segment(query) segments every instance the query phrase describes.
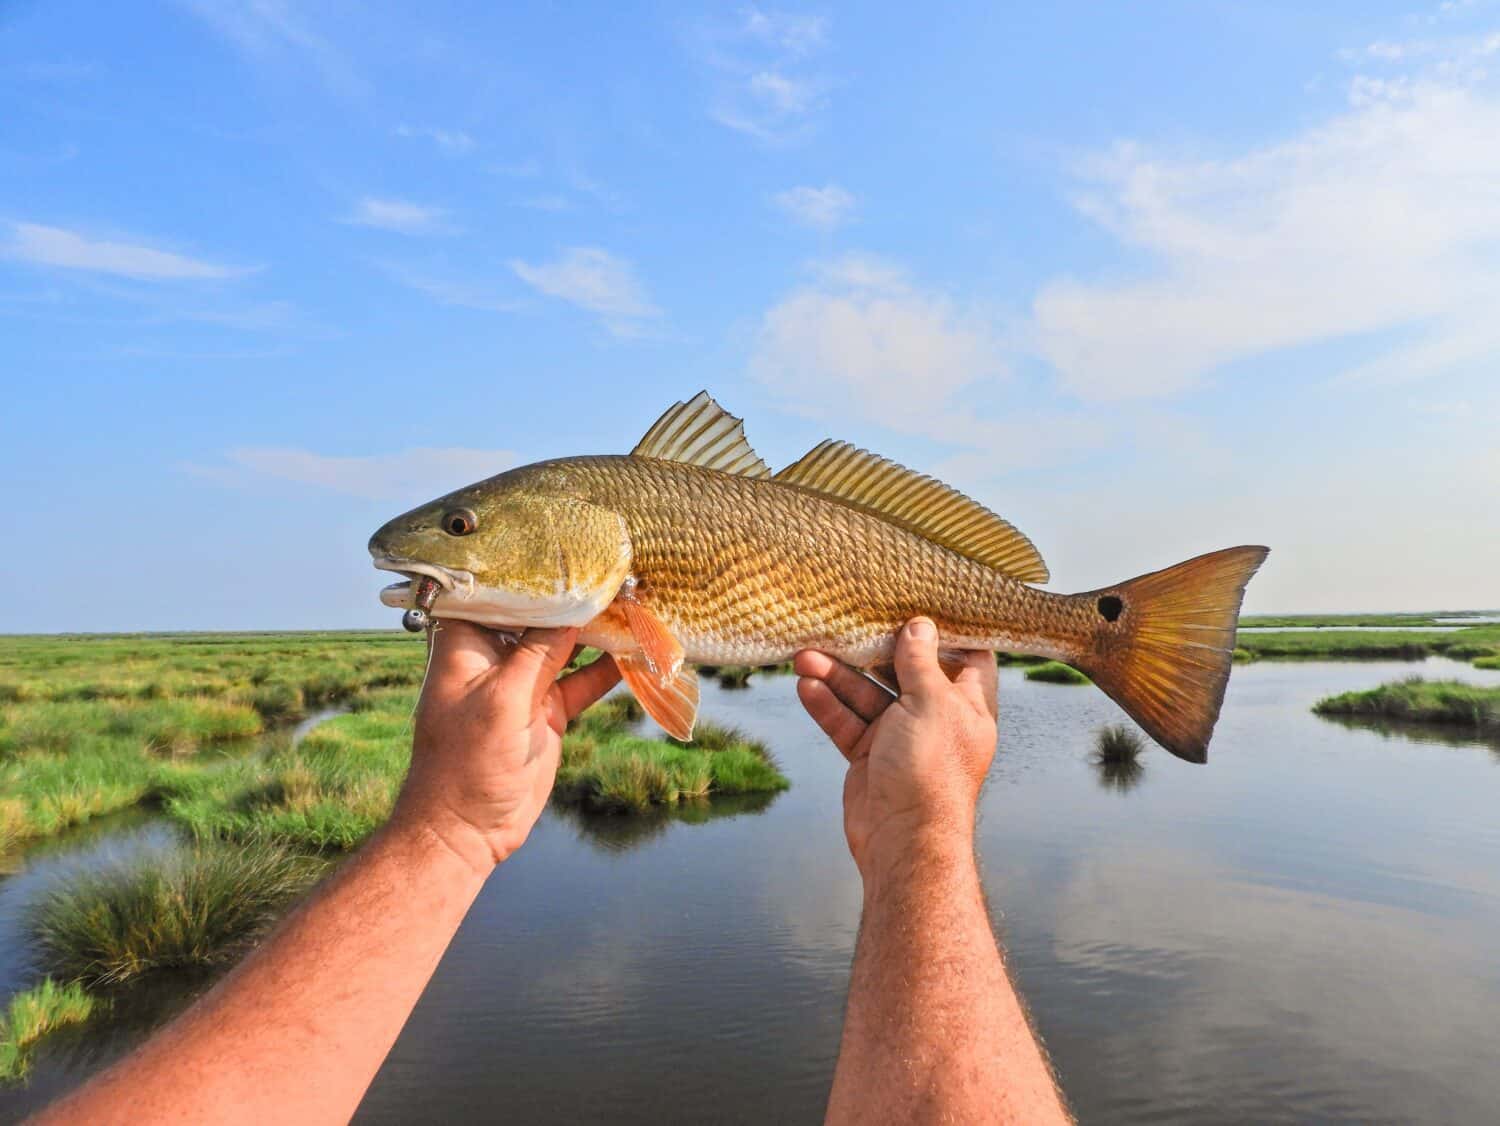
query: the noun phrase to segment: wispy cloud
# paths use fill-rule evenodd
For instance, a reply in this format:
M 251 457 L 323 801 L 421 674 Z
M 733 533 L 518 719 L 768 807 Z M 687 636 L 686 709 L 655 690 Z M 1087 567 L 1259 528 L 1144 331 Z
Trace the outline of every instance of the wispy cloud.
M 856 203 L 855 197 L 845 189 L 831 182 L 823 187 L 797 186 L 775 194 L 772 198 L 777 207 L 799 224 L 825 231 L 831 231 L 846 222 L 852 214 Z
M 5 256 L 41 266 L 152 281 L 203 280 L 232 278 L 249 273 L 247 269 L 208 262 L 141 243 L 94 239 L 72 230 L 39 224 L 11 223 L 11 239 L 0 251 Z
M 183 466 L 188 472 L 230 484 L 244 484 L 248 475 L 273 478 L 372 500 L 409 502 L 425 499 L 500 472 L 517 463 L 514 451 L 461 448 L 414 448 L 387 454 L 360 456 L 332 456 L 298 448 L 276 447 L 239 447 L 227 452 L 228 466 Z
M 397 126 L 394 132 L 399 137 L 410 139 L 424 139 L 431 142 L 447 155 L 462 155 L 472 151 L 477 146 L 472 136 L 462 130 L 451 130 L 429 127 L 419 127 L 403 124 Z
M 552 262 L 533 264 L 514 259 L 509 265 L 523 282 L 542 294 L 562 300 L 599 315 L 612 333 L 622 336 L 641 335 L 643 322 L 659 318 L 660 310 L 650 302 L 630 263 L 597 247 L 570 248 Z
M 280 0 L 178 0 L 179 5 L 195 15 L 249 59 L 262 64 L 279 59 L 291 59 L 309 64 L 332 92 L 343 96 L 363 95 L 368 89 L 342 50 L 312 28 L 303 12 Z
M 829 22 L 826 17 L 811 14 L 770 11 L 752 6 L 742 9 L 739 30 L 744 36 L 760 41 L 792 55 L 804 55 L 825 45 Z
M 742 10 L 737 20 L 700 29 L 693 47 L 695 56 L 708 71 L 713 88 L 708 114 L 721 125 L 770 144 L 786 143 L 807 135 L 831 85 L 827 76 L 812 67 L 809 60 L 827 44 L 828 22 L 825 17 L 802 13 L 772 12 L 752 7 Z
M 1044 449 L 1048 454 L 1098 445 L 1105 430 L 1098 422 L 1060 412 L 1029 412 L 1025 423 L 1003 423 L 982 418 L 958 404 L 978 390 L 1006 382 L 1009 373 L 990 318 L 940 292 L 918 286 L 897 265 L 869 256 L 854 256 L 813 264 L 813 280 L 776 303 L 763 317 L 750 363 L 751 376 L 797 411 L 832 418 L 856 417 L 899 433 L 920 436 L 948 446 L 982 451 L 986 472 L 1030 462 Z M 974 476 L 974 467 L 965 462 L 959 475 Z
M 491 312 L 514 313 L 522 311 L 526 306 L 525 302 L 506 292 L 501 292 L 492 287 L 470 281 L 438 276 L 429 272 L 391 263 L 380 263 L 381 269 L 394 280 L 445 305 Z
M 375 228 L 407 235 L 446 234 L 452 231 L 446 220 L 447 212 L 441 208 L 422 205 L 398 199 L 363 197 L 355 203 L 354 210 L 341 221 L 351 224 Z
M 1137 279 L 1116 282 L 1054 281 L 1037 294 L 1033 309 L 1034 347 L 1054 365 L 1068 391 L 1091 400 L 1170 394 L 1190 390 L 1230 362 L 1321 341 L 1382 333 L 1396 341 L 1377 359 L 1348 374 L 1352 378 L 1386 381 L 1434 376 L 1500 354 L 1500 197 L 1492 188 L 1500 179 L 1500 95 L 1480 71 L 1445 65 L 1460 56 L 1436 54 L 1406 72 L 1353 76 L 1347 110 L 1297 135 L 1257 149 L 1209 158 L 1154 153 L 1126 143 L 1089 165 L 1076 201 L 1081 211 L 1153 262 Z M 1404 56 L 1404 50 L 1381 48 L 1381 57 Z
M 621 213 L 629 209 L 629 204 L 623 195 L 607 184 L 575 168 L 545 171 L 538 162 L 528 161 L 520 164 L 492 166 L 491 171 L 512 180 L 538 181 L 531 187 L 545 188 L 516 199 L 514 205 L 533 210 L 560 213 L 602 208 L 608 212 Z

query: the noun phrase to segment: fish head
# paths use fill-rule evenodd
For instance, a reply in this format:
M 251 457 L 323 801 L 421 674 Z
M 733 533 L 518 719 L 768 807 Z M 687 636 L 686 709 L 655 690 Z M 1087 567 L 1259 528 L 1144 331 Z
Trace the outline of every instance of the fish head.
M 387 606 L 413 608 L 416 579 L 426 575 L 442 587 L 429 609 L 433 616 L 463 619 L 498 628 L 581 626 L 609 605 L 630 573 L 631 551 L 628 531 L 621 514 L 548 487 L 548 478 L 525 467 L 453 492 L 394 517 L 373 534 L 368 544 L 375 568 L 402 573 L 408 580 L 383 589 L 381 599 Z

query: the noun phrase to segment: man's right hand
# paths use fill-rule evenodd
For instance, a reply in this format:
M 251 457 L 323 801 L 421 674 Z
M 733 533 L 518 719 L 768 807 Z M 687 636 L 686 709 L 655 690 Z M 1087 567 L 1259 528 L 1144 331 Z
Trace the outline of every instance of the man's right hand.
M 951 681 L 939 665 L 937 632 L 933 622 L 920 617 L 906 624 L 896 639 L 895 667 L 902 694 L 895 699 L 857 672 L 824 653 L 810 650 L 797 654 L 798 693 L 807 711 L 850 762 L 844 790 L 845 826 L 849 846 L 869 892 L 872 883 L 935 849 L 972 855 L 975 812 L 980 788 L 996 750 L 997 669 L 991 652 L 967 652 L 959 674 Z

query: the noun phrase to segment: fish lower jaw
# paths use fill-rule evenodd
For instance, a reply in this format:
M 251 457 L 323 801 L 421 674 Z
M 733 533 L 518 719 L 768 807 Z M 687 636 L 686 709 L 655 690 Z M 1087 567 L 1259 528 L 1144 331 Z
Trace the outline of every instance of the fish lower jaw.
M 394 572 L 412 577 L 422 576 L 431 577 L 439 583 L 447 595 L 466 599 L 472 596 L 474 588 L 474 578 L 471 572 L 394 557 L 378 557 L 373 560 L 374 568 Z M 410 607 L 412 582 L 409 578 L 406 582 L 392 584 L 381 591 L 381 600 L 384 604 L 395 607 Z

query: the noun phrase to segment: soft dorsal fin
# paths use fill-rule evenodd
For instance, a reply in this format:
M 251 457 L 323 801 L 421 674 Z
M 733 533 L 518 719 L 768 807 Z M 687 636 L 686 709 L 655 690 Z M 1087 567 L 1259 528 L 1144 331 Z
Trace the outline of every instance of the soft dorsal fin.
M 808 488 L 863 507 L 941 546 L 1030 584 L 1047 581 L 1049 571 L 1033 543 L 1006 520 L 941 482 L 844 442 L 827 440 L 819 444 L 799 460 L 775 474 L 775 480 Z
M 771 471 L 750 446 L 744 435 L 742 420 L 726 412 L 705 390 L 689 401 L 676 403 L 660 417 L 631 452 L 635 456 L 677 461 L 732 474 L 753 477 L 769 477 Z

